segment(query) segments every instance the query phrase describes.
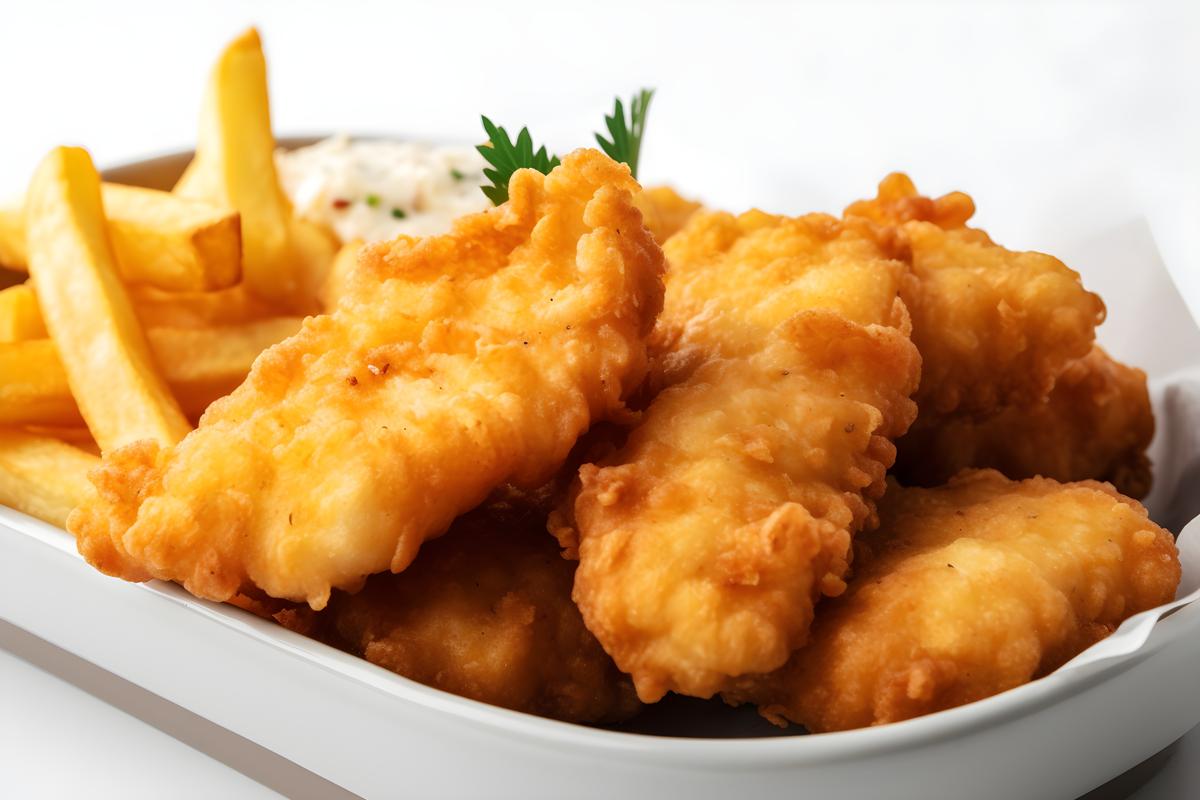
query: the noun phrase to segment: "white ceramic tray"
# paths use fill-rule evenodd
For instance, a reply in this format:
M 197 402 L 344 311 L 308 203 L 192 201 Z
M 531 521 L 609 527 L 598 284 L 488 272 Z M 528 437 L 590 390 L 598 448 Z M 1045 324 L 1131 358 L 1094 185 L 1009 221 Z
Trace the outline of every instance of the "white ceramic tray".
M 822 798 L 1074 798 L 1144 761 L 1200 722 L 1200 603 L 1185 606 L 1161 620 L 1134 620 L 1086 656 L 1115 655 L 1088 663 L 1086 657 L 1038 681 L 981 702 L 915 720 L 878 728 L 819 736 L 781 735 L 748 711 L 684 700 L 651 709 L 624 730 L 596 729 L 550 721 L 481 704 L 426 687 L 228 606 L 199 601 L 172 584 L 126 584 L 97 573 L 76 554 L 73 538 L 57 528 L 0 506 L 0 618 L 228 729 L 343 787 L 366 797 L 543 797 L 682 796 L 713 799 L 738 794 Z M 1196 360 L 1199 335 L 1140 226 L 1133 230 L 1099 238 L 1093 249 L 1100 268 L 1084 277 L 1110 300 L 1109 334 L 1117 336 L 1116 356 L 1146 365 L 1155 378 Z M 1198 511 L 1190 482 L 1200 445 L 1200 377 L 1193 382 L 1158 382 L 1159 437 L 1154 450 L 1160 481 L 1150 503 L 1160 521 L 1186 521 Z M 109 178 L 168 186 L 184 160 L 171 156 L 109 173 Z M 1185 559 L 1185 591 L 1200 588 L 1200 525 L 1193 526 Z M 1144 268 L 1135 292 L 1111 284 L 1132 260 Z M 1155 313 L 1154 342 L 1135 317 Z M 1164 331 L 1175 347 L 1163 353 Z

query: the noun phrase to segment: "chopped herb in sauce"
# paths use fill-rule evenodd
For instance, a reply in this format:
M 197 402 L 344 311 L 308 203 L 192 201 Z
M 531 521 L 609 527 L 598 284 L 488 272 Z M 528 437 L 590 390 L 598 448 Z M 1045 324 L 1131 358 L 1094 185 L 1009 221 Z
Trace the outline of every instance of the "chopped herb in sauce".
M 378 206 L 380 203 L 380 199 L 379 195 L 375 194 L 368 194 L 365 199 L 365 201 L 368 206 L 373 208 Z
M 455 168 L 451 168 L 450 173 L 451 177 L 456 181 L 462 181 L 466 176 L 463 172 Z
M 403 209 L 397 208 L 393 208 L 391 211 L 391 216 L 396 219 L 404 219 L 407 217 L 407 213 Z

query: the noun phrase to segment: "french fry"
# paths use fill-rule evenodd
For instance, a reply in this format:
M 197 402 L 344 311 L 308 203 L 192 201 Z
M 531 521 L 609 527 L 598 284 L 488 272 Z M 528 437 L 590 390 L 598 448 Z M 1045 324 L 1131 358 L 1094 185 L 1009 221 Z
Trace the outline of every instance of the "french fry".
M 108 183 L 102 185 L 101 195 L 120 275 L 130 285 L 142 284 L 172 291 L 201 291 L 225 288 L 237 284 L 241 275 L 241 228 L 238 214 L 208 201 L 183 198 L 168 192 Z M 27 269 L 28 257 L 22 209 L 0 208 L 0 263 L 12 269 Z
M 235 284 L 241 279 L 241 229 L 238 215 L 214 204 L 180 198 L 168 192 L 106 183 L 101 191 L 105 212 L 113 220 L 112 235 L 118 261 L 125 282 L 181 291 L 199 291 L 225 288 Z
M 0 265 L 12 269 L 20 269 L 26 265 L 25 252 L 24 214 L 22 204 L 17 201 L 0 204 Z
M 231 288 L 206 292 L 168 292 L 152 287 L 126 287 L 143 329 L 167 327 L 196 328 L 228 326 L 277 316 L 277 310 L 239 285 Z M 10 287 L 23 290 L 9 295 L 7 290 L 0 290 L 0 342 L 43 338 L 47 335 L 32 286 Z
M 211 74 L 202 111 L 196 156 L 173 191 L 183 197 L 206 199 L 241 212 L 243 251 L 243 280 L 252 292 L 284 308 L 307 313 L 316 310 L 315 290 L 334 253 L 334 243 L 317 238 L 312 227 L 294 218 L 291 204 L 280 185 L 275 164 L 275 143 L 271 126 L 265 62 L 258 33 L 253 28 L 234 40 L 221 54 Z
M 299 317 L 285 317 L 220 328 L 204 329 L 152 328 L 147 331 L 148 343 L 167 383 L 188 415 L 194 419 L 214 400 L 228 393 L 244 380 L 254 360 L 261 351 L 295 333 L 303 322 Z M 69 388 L 66 372 L 52 341 L 43 339 L 0 345 L 0 426 L 43 426 L 57 428 L 78 426 L 84 423 Z
M 47 336 L 46 330 L 33 288 L 27 283 L 0 290 L 0 342 L 11 342 L 42 338 Z
M 37 168 L 26 199 L 26 223 L 30 270 L 45 323 L 61 359 L 72 393 L 89 428 L 104 453 L 139 439 L 154 439 L 163 445 L 174 444 L 185 436 L 191 427 L 159 372 L 118 274 L 102 208 L 99 177 L 86 150 L 62 147 L 54 149 Z
M 166 292 L 150 287 L 130 287 L 129 293 L 142 326 L 147 329 L 158 327 L 197 328 L 234 325 L 278 315 L 278 310 L 247 290 L 245 286 L 240 284 L 232 288 L 208 292 Z
M 84 424 L 72 394 L 54 343 L 49 338 L 29 341 L 0 344 L 0 425 L 15 425 L 38 424 L 52 426 L 71 426 Z
M 309 220 L 301 218 L 295 218 L 290 221 L 289 227 L 291 235 L 293 256 L 299 276 L 304 307 L 299 310 L 314 314 L 322 308 L 319 297 L 320 290 L 326 282 L 334 260 L 340 248 L 340 241 L 332 232 Z
M 16 431 L 0 430 L 0 505 L 6 505 L 60 527 L 65 527 L 69 512 L 94 491 L 87 477 L 87 472 L 99 464 L 99 458 L 54 438 Z
M 362 240 L 353 240 L 343 245 L 335 256 L 327 275 L 321 286 L 318 296 L 324 310 L 329 311 L 336 307 L 339 300 L 346 292 L 349 285 L 350 275 L 364 246 Z
M 235 326 L 207 329 L 157 328 L 148 330 L 150 344 L 171 388 L 186 413 L 193 418 L 197 417 L 215 400 L 233 391 L 246 377 L 254 361 L 262 351 L 296 333 L 304 320 L 297 317 L 276 317 Z
M 54 426 L 30 425 L 23 428 L 25 432 L 62 441 L 74 447 L 97 457 L 101 456 L 99 448 L 87 427 L 81 423 L 74 426 Z

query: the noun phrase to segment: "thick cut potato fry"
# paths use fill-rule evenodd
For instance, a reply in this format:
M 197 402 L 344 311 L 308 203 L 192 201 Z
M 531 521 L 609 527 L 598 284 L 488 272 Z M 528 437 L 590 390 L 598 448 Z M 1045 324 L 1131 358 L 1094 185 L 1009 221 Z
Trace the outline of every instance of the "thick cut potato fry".
M 226 288 L 237 283 L 241 275 L 241 228 L 238 214 L 206 200 L 183 198 L 168 192 L 109 183 L 102 185 L 101 195 L 119 272 L 124 282 L 134 285 L 142 284 L 172 291 L 202 291 Z M 27 269 L 28 255 L 21 208 L 0 208 L 0 263 L 12 269 Z
M 49 338 L 15 343 L 0 343 L 0 425 L 24 425 L 71 426 L 84 424 L 71 392 L 56 347 Z
M 105 211 L 112 223 L 112 235 L 118 261 L 125 281 L 132 284 L 144 284 L 177 291 L 200 291 L 226 288 L 240 281 L 242 249 L 240 218 L 236 213 L 201 200 L 180 198 L 168 192 L 105 183 L 102 194 Z
M 209 292 L 166 292 L 150 287 L 130 287 L 130 294 L 138 318 L 145 329 L 162 327 L 185 328 L 207 328 L 229 326 L 278 316 L 278 310 L 240 285 L 226 289 Z
M 23 268 L 26 263 L 26 256 L 23 206 L 19 200 L 0 204 L 0 265 L 12 269 Z
M 209 328 L 235 325 L 278 316 L 278 311 L 240 285 L 231 288 L 207 292 L 168 292 L 152 287 L 129 287 L 129 294 L 143 329 L 158 328 Z M 48 335 L 31 285 L 21 285 L 0 292 L 0 342 L 21 341 L 44 338 Z
M 42 338 L 46 337 L 47 333 L 33 288 L 27 283 L 0 290 L 0 342 L 11 342 Z
M 150 328 L 147 332 L 149 346 L 168 384 L 186 413 L 193 418 L 198 417 L 211 402 L 231 391 L 245 378 L 254 360 L 261 351 L 297 332 L 303 322 L 300 318 L 286 317 L 215 329 Z M 82 417 L 70 391 L 66 374 L 53 342 L 47 339 L 0 345 L 0 425 L 76 426 L 82 424 Z
M 363 241 L 356 239 L 344 244 L 337 253 L 319 291 L 319 299 L 324 310 L 329 311 L 336 307 L 341 297 L 347 292 L 351 274 L 357 262 L 364 245 Z
M 29 425 L 22 428 L 25 432 L 39 436 L 53 438 L 66 443 L 91 455 L 100 456 L 100 450 L 89 430 L 80 421 L 80 425 L 64 426 Z
M 202 112 L 195 159 L 173 191 L 184 197 L 206 199 L 241 212 L 244 281 L 253 292 L 284 307 L 306 312 L 316 310 L 315 291 L 334 254 L 335 244 L 320 231 L 295 219 L 290 203 L 279 182 L 275 165 L 275 142 L 271 128 L 265 61 L 257 32 L 252 29 L 233 41 L 220 56 L 210 77 Z
M 69 512 L 94 490 L 87 478 L 88 471 L 99 464 L 99 458 L 54 438 L 10 430 L 0 430 L 0 504 L 6 505 L 60 527 L 65 527 Z
M 216 399 L 232 392 L 246 377 L 254 361 L 263 350 L 295 334 L 300 330 L 303 320 L 297 317 L 278 317 L 220 329 L 196 329 L 164 328 L 150 329 L 148 333 L 151 347 L 173 392 L 189 417 L 196 418 Z
M 181 440 L 191 427 L 157 369 L 129 299 L 119 279 L 102 209 L 99 177 L 86 150 L 63 147 L 52 150 L 36 171 L 27 197 L 26 214 L 30 269 L 46 326 L 56 346 L 74 397 L 89 428 L 104 452 L 141 439 L 152 439 L 165 446 Z

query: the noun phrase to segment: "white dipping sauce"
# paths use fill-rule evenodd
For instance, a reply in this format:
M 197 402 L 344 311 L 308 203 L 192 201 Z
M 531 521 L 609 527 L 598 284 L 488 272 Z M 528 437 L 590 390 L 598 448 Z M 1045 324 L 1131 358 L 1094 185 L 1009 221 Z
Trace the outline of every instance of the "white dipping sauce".
M 369 242 L 391 239 L 398 235 L 423 236 L 447 232 L 454 218 L 488 209 L 492 204 L 482 192 L 484 160 L 473 147 L 432 145 L 381 140 L 353 140 L 341 134 L 306 147 L 277 153 L 276 161 L 280 179 L 298 214 L 332 229 L 343 241 L 359 239 Z

